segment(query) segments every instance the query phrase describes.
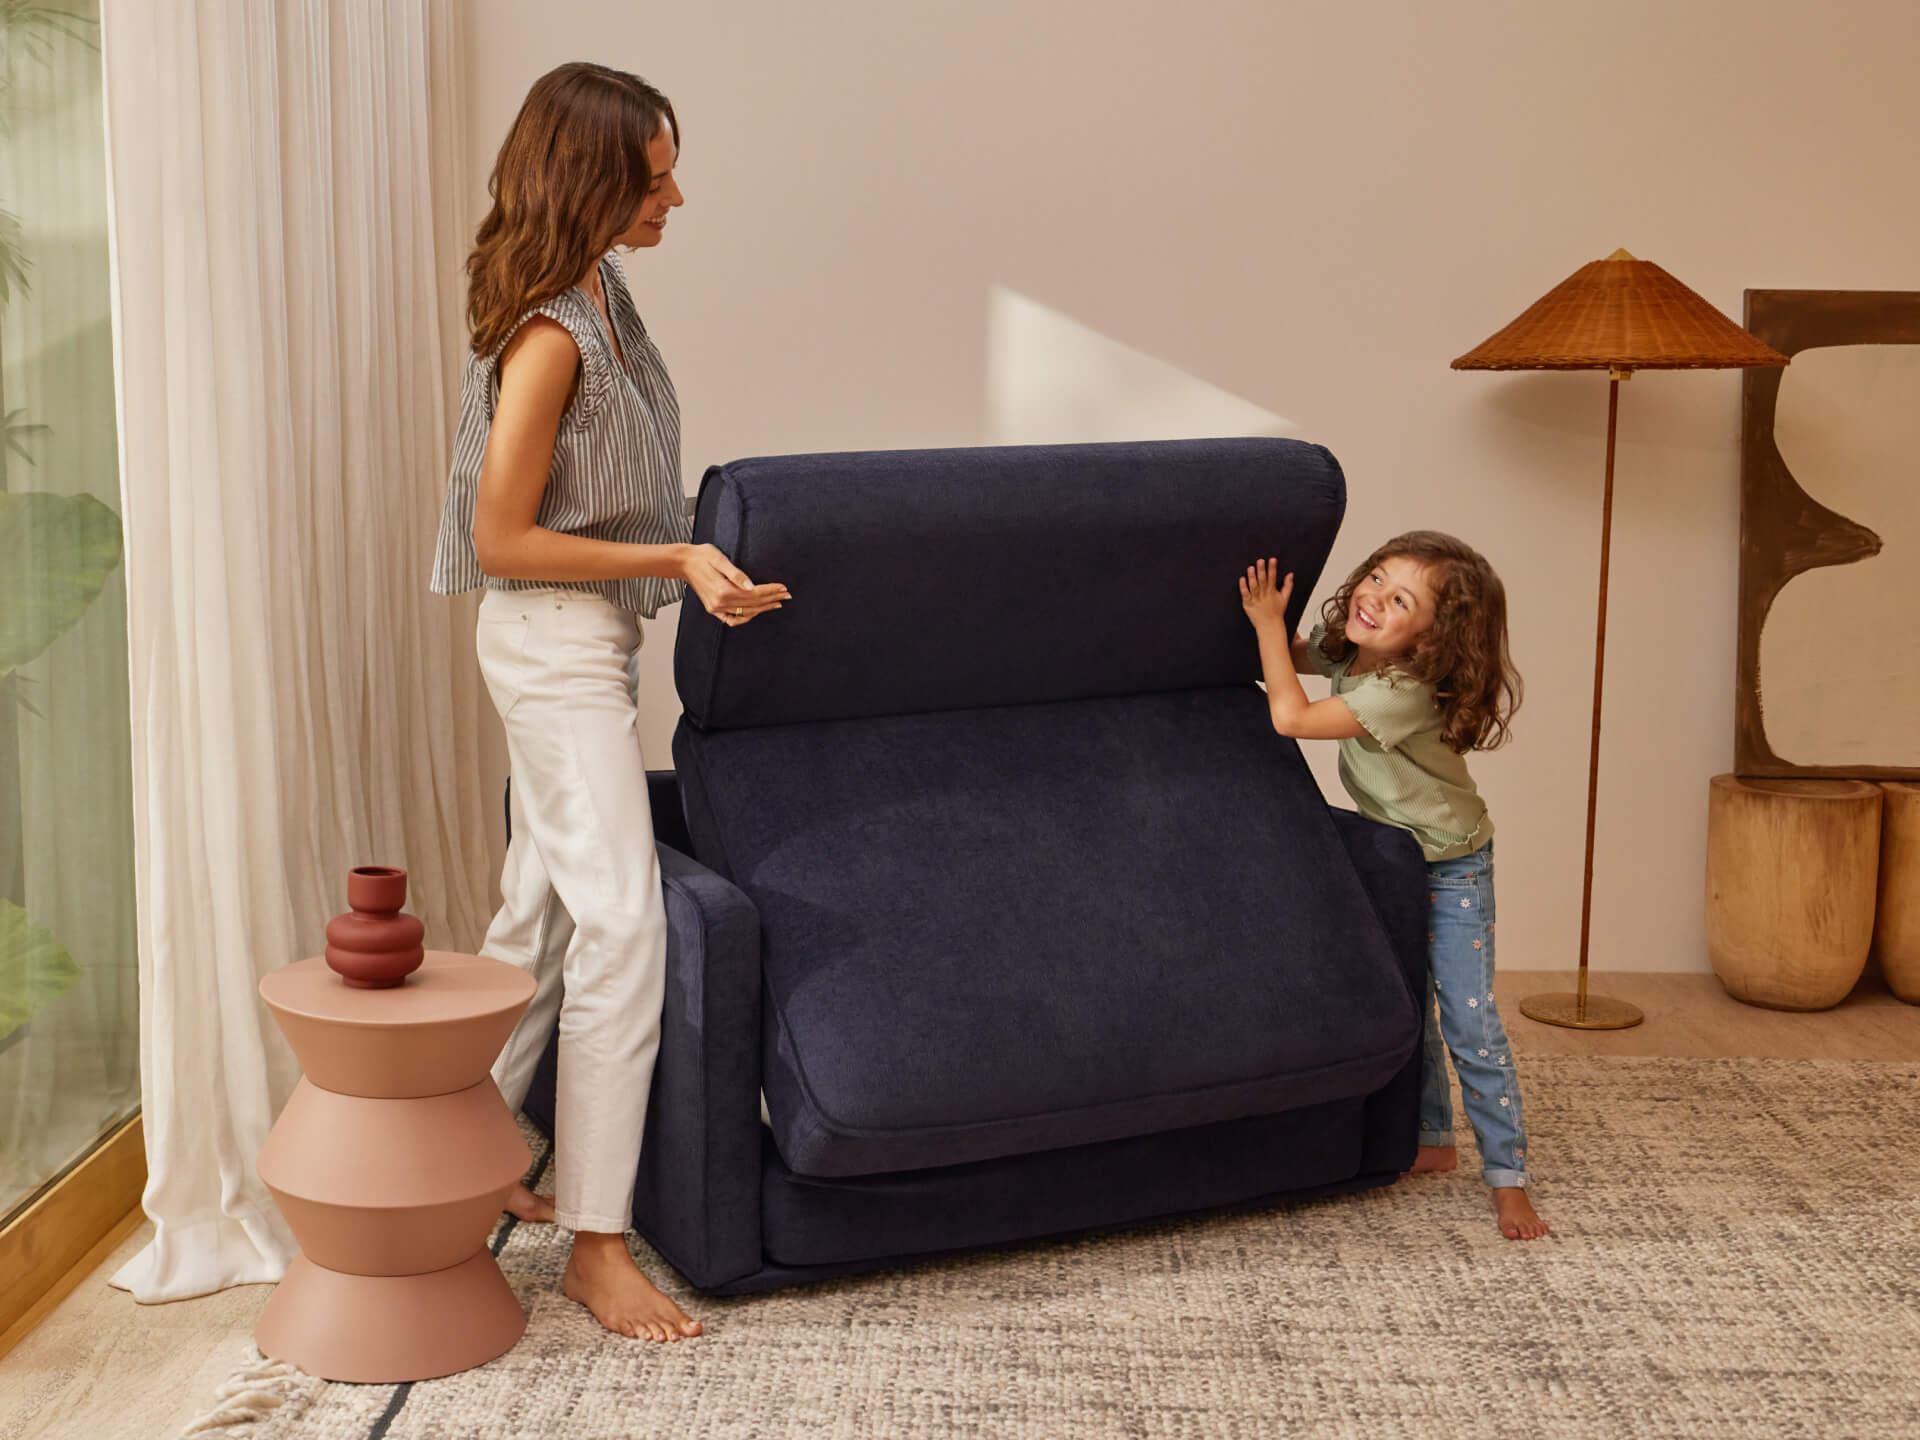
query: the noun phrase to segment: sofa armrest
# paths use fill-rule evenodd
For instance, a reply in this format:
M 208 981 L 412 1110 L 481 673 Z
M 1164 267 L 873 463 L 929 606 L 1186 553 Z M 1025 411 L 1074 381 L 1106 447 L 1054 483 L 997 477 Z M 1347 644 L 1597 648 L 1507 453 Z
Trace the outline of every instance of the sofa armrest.
M 1367 819 L 1352 811 L 1329 806 L 1334 825 L 1388 939 L 1415 1003 L 1424 1001 L 1428 962 L 1426 933 L 1428 924 L 1427 873 L 1419 844 L 1407 831 Z
M 1354 812 L 1329 806 L 1335 828 L 1360 879 L 1375 914 L 1387 936 L 1415 1011 L 1424 1018 L 1426 997 L 1428 901 L 1426 866 L 1419 845 L 1407 831 L 1368 820 Z M 1416 1041 L 1412 1055 L 1392 1081 L 1367 1099 L 1361 1173 L 1398 1173 L 1411 1164 L 1417 1149 L 1417 1119 L 1422 1067 L 1421 1043 Z
M 728 881 L 664 843 L 658 846 L 669 926 L 666 986 L 661 1033 L 634 1203 L 634 1226 L 691 1284 L 708 1289 L 761 1269 L 761 1127 L 759 1121 L 761 977 L 758 913 L 749 899 Z
M 649 770 L 646 774 L 652 822 L 656 844 L 671 847 L 683 856 L 692 855 L 693 847 L 688 833 L 676 771 L 671 770 Z

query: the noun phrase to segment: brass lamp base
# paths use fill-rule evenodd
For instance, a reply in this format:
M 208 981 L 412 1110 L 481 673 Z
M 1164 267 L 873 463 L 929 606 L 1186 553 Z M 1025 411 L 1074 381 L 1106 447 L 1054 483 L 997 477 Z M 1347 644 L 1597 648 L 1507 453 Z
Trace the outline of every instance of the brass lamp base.
M 1589 1030 L 1608 1030 L 1629 1028 L 1642 1022 L 1645 1017 L 1639 1008 L 1629 1003 L 1605 997 L 1567 992 L 1553 992 L 1524 997 L 1519 1005 L 1522 1014 L 1533 1020 L 1562 1027 Z

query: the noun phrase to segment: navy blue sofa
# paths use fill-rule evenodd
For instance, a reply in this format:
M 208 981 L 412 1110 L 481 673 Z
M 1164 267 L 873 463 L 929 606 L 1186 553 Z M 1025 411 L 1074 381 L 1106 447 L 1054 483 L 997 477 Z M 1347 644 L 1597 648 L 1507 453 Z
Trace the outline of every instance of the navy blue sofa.
M 1326 806 L 1296 746 L 1272 732 L 1233 579 L 1258 554 L 1296 573 L 1296 611 L 1320 574 L 1345 507 L 1344 478 L 1325 449 L 1287 440 L 1251 440 L 812 455 L 743 460 L 707 472 L 694 527 L 756 578 L 787 582 L 792 604 L 738 630 L 684 606 L 674 664 L 684 715 L 674 740 L 675 771 L 652 777 L 670 933 L 665 1016 L 633 1214 L 637 1230 L 699 1290 L 739 1294 L 958 1251 L 1204 1209 L 1278 1202 L 1390 1183 L 1415 1156 L 1426 873 L 1411 837 Z M 552 1049 L 527 1104 L 537 1122 L 550 1119 Z

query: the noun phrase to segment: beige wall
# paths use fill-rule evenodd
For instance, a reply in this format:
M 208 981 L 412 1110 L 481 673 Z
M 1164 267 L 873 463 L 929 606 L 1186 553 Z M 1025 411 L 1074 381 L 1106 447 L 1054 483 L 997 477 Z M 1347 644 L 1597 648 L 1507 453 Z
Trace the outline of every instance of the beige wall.
M 1576 955 L 1606 386 L 1599 376 L 1453 374 L 1447 365 L 1580 265 L 1622 246 L 1663 266 L 1738 319 L 1743 287 L 1920 287 L 1920 197 L 1889 167 L 1920 135 L 1920 9 L 1907 0 L 1616 3 L 1284 4 L 1269 0 L 1203 0 L 1187 6 L 1078 0 L 637 5 L 609 0 L 471 0 L 468 107 L 475 195 L 527 83 L 553 63 L 584 57 L 639 71 L 671 95 L 682 117 L 685 206 L 661 249 L 630 261 L 637 295 L 681 388 L 689 489 L 708 463 L 755 453 L 989 442 L 989 300 L 997 287 L 1168 368 L 1169 388 L 1220 391 L 1331 447 L 1346 467 L 1352 499 L 1334 570 L 1400 528 L 1445 527 L 1483 548 L 1506 579 L 1528 699 L 1512 747 L 1475 763 L 1501 828 L 1502 963 L 1510 968 L 1570 966 Z M 1736 375 L 1645 374 L 1623 388 L 1594 948 L 1595 968 L 1706 969 L 1702 900 L 1707 779 L 1730 764 L 1737 532 Z M 653 627 L 648 673 L 657 680 L 644 739 L 661 765 L 672 720 L 668 628 Z M 1161 407 L 1141 407 L 1141 433 L 1177 432 Z M 1328 746 L 1315 746 L 1317 772 L 1337 795 Z

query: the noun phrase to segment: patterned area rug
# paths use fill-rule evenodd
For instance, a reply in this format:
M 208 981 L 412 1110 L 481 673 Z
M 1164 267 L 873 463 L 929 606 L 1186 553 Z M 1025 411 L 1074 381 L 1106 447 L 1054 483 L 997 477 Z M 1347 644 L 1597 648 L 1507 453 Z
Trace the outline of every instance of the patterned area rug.
M 234 1379 L 219 1410 L 186 1433 L 260 1440 L 597 1440 L 640 1435 L 882 1440 L 924 1436 L 1058 1437 L 1467 1436 L 1863 1437 L 1920 1434 L 1920 1065 L 1835 1061 L 1535 1059 L 1524 1067 L 1537 1201 L 1556 1233 L 1531 1245 L 1501 1239 L 1473 1168 L 1293 1209 L 1168 1222 L 736 1301 L 673 1293 L 707 1324 L 706 1338 L 659 1348 L 611 1337 L 557 1291 L 567 1243 L 551 1226 L 510 1228 L 501 1263 L 531 1315 L 527 1337 L 504 1358 L 461 1376 L 403 1387 L 326 1384 L 257 1360 Z M 673 1273 L 642 1248 L 649 1274 L 677 1286 Z

